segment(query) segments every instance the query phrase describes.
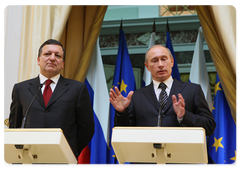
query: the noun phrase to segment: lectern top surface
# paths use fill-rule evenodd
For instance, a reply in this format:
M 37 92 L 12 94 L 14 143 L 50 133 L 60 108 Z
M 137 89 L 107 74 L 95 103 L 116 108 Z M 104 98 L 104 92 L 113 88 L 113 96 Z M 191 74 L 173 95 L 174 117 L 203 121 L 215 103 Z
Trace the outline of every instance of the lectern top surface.
M 12 128 L 10 129 L 4 129 L 4 132 L 62 132 L 62 129 L 60 128 L 22 128 L 24 129 L 18 128 Z

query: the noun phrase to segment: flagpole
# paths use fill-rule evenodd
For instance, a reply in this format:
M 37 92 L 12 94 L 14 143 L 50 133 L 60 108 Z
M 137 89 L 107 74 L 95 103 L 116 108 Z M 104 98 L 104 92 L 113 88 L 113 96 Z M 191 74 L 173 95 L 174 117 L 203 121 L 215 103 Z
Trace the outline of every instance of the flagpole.
M 153 25 L 152 32 L 155 32 L 155 28 L 156 30 L 155 25 L 155 17 L 154 20 Z
M 167 18 L 167 22 L 166 31 L 169 32 L 170 32 L 168 20 Z

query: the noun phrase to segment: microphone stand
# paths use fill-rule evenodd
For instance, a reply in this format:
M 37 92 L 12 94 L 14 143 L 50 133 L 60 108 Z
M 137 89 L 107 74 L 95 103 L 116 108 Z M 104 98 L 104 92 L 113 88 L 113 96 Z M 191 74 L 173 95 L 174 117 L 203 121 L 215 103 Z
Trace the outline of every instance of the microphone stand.
M 162 111 L 162 104 L 160 104 L 159 111 L 158 119 L 157 126 L 157 127 L 161 127 L 161 123 L 162 115 L 161 117 Z M 162 143 L 153 143 L 153 147 L 156 149 L 162 149 L 163 147 L 162 148 Z
M 30 108 L 35 99 L 36 99 L 37 95 L 41 89 L 43 85 L 44 84 L 40 84 L 36 94 L 35 95 L 28 107 L 25 115 L 23 119 L 22 125 L 21 128 L 24 128 L 25 126 L 27 116 Z
M 159 111 L 158 120 L 157 127 L 160 127 L 161 126 L 161 122 L 162 116 L 161 117 L 162 111 L 162 107 L 160 105 Z

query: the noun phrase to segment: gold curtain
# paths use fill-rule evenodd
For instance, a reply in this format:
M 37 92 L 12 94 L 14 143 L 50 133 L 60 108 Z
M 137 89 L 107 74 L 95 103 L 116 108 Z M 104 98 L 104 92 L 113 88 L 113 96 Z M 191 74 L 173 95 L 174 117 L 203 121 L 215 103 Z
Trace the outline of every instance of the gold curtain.
M 73 6 L 70 14 L 60 42 L 64 45 L 66 52 L 65 64 L 64 68 L 61 73 L 64 77 L 77 80 L 83 82 L 84 82 L 91 60 L 94 47 L 100 33 L 101 28 L 104 16 L 108 6 Z
M 220 79 L 226 98 L 230 107 L 232 116 L 236 124 L 236 74 L 232 68 L 231 65 L 230 58 L 227 53 L 224 45 L 223 40 L 219 31 L 211 6 L 196 6 L 196 8 L 201 25 L 202 25 L 204 36 L 208 45 L 212 58 L 213 61 Z
M 41 44 L 49 38 L 53 38 L 58 40 L 60 39 L 66 23 L 69 14 L 71 10 L 71 6 L 32 6 L 28 5 L 23 7 L 23 18 L 22 27 L 21 44 L 19 68 L 19 75 L 18 81 L 22 81 L 37 76 L 39 73 L 39 67 L 37 64 L 37 56 L 38 50 Z

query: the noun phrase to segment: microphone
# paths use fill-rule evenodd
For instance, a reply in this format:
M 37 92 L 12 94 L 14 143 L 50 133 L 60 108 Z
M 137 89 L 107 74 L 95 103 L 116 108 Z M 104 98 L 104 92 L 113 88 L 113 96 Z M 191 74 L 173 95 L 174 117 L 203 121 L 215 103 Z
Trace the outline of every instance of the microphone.
M 25 126 L 27 116 L 30 108 L 35 99 L 36 99 L 37 95 L 41 89 L 43 85 L 44 84 L 40 84 L 38 89 L 34 97 L 29 105 L 27 109 L 24 117 L 23 120 L 21 128 L 24 128 Z
M 160 106 L 159 111 L 158 120 L 157 127 L 160 127 L 161 125 L 161 120 L 162 118 L 161 114 L 162 110 Z

